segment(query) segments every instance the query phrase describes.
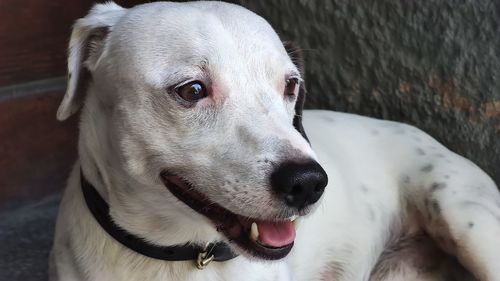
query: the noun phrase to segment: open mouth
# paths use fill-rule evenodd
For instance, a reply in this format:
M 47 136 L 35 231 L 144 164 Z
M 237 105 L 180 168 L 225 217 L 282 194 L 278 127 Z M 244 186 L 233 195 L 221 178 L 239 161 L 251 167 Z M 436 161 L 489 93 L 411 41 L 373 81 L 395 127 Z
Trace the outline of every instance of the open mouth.
M 189 183 L 177 176 L 165 172 L 161 174 L 162 180 L 171 193 L 184 203 L 194 210 L 210 219 L 214 224 L 219 232 L 222 232 L 230 241 L 235 243 L 241 248 L 249 253 L 250 255 L 264 259 L 273 260 L 284 258 L 291 250 L 293 246 L 295 237 L 295 224 L 294 219 L 282 220 L 274 220 L 266 221 L 238 215 L 209 200 L 208 198 L 199 192 Z

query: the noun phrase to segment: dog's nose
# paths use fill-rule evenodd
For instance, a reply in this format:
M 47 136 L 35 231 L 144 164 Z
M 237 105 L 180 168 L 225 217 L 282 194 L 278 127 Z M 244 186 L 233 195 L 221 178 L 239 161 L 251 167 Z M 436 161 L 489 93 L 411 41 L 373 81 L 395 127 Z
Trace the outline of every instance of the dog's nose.
M 286 162 L 278 166 L 271 175 L 271 185 L 276 194 L 285 201 L 288 206 L 301 209 L 318 201 L 323 193 L 328 181 L 327 175 L 323 168 L 315 161 L 309 161 L 305 163 Z

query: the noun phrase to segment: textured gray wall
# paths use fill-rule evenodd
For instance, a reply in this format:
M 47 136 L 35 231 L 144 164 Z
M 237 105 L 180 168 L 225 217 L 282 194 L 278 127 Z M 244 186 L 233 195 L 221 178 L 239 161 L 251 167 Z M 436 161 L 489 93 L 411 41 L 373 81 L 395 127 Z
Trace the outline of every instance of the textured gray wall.
M 306 81 L 309 92 L 307 107 L 332 109 L 411 123 L 426 131 L 453 150 L 471 159 L 488 172 L 500 184 L 500 0 L 427 0 L 423 1 L 391 0 L 366 1 L 360 0 L 234 0 L 269 20 L 284 41 L 295 41 L 304 51 L 306 63 Z

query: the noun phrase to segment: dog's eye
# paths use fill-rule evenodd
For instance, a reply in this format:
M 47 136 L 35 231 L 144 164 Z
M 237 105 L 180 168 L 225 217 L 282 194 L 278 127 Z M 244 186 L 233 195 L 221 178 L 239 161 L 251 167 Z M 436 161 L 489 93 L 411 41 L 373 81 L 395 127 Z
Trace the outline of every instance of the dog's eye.
M 284 95 L 288 97 L 292 97 L 298 95 L 299 87 L 299 82 L 298 78 L 287 78 L 285 82 L 285 86 Z
M 188 83 L 187 83 L 176 88 L 175 89 L 175 93 L 183 99 L 190 102 L 194 102 L 201 99 L 206 97 L 208 95 L 205 86 L 199 81 L 193 81 Z

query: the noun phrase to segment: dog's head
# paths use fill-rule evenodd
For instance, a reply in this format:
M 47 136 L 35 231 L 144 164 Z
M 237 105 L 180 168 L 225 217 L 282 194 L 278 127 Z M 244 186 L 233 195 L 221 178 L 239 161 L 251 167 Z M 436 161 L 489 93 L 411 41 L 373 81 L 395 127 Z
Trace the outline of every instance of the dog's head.
M 150 224 L 128 223 L 135 215 L 144 220 L 155 216 L 157 228 L 172 232 L 172 226 L 187 239 L 200 240 L 225 238 L 248 254 L 267 259 L 282 258 L 291 250 L 295 235 L 293 219 L 309 212 L 321 196 L 327 182 L 326 174 L 316 161 L 301 124 L 301 117 L 305 91 L 300 69 L 299 50 L 288 46 L 288 51 L 266 21 L 249 11 L 234 5 L 217 2 L 193 2 L 189 3 L 152 3 L 126 10 L 114 4 L 96 5 L 88 16 L 76 22 L 70 43 L 68 89 L 58 112 L 58 119 L 64 120 L 85 104 L 82 117 L 81 140 L 97 169 L 108 189 L 112 214 L 119 223 L 154 240 L 161 240 L 162 233 L 154 235 Z M 122 212 L 128 212 L 128 218 L 121 216 Z

